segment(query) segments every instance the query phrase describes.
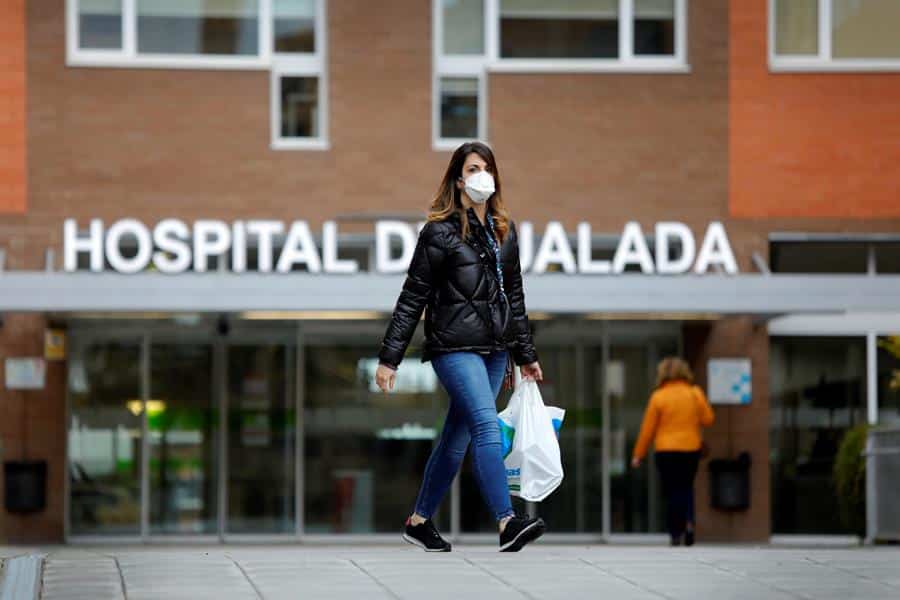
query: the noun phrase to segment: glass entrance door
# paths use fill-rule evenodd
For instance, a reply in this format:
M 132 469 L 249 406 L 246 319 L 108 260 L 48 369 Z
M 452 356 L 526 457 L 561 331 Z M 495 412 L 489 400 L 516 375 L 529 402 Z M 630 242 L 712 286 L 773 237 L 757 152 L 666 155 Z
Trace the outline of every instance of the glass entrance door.
M 276 344 L 235 343 L 229 344 L 227 355 L 227 393 L 228 415 L 227 450 L 227 513 L 226 532 L 231 533 L 276 534 L 295 532 L 296 432 L 295 387 L 296 347 Z
M 213 376 L 213 349 L 210 343 L 184 343 L 153 341 L 150 350 L 150 374 L 149 397 L 146 404 L 149 438 L 149 533 L 154 534 L 215 534 L 218 530 L 218 457 L 219 411 Z

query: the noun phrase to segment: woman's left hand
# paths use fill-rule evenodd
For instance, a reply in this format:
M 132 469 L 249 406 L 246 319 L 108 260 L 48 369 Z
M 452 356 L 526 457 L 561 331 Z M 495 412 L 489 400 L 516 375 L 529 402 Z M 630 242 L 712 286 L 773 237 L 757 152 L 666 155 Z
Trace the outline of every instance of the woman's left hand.
M 531 378 L 539 382 L 543 379 L 541 368 L 538 361 L 525 365 L 522 365 L 520 368 L 521 374 L 523 378 Z

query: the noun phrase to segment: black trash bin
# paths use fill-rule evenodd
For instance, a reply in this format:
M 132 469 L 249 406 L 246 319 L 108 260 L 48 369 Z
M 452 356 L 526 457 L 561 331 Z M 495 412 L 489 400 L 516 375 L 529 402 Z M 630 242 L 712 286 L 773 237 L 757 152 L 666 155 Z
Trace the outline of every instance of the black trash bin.
M 47 463 L 44 459 L 36 461 L 5 461 L 4 466 L 5 504 L 6 510 L 12 513 L 30 513 L 44 510 L 46 503 Z
M 747 510 L 750 505 L 750 474 L 751 458 L 748 452 L 743 452 L 735 459 L 715 459 L 710 461 L 708 467 L 710 475 L 710 501 L 713 508 L 725 510 Z

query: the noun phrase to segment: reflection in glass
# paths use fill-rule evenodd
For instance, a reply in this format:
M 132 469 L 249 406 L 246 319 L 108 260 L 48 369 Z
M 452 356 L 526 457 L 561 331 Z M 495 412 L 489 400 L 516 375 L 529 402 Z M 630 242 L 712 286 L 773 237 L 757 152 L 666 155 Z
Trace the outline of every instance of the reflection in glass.
M 281 101 L 281 136 L 285 138 L 301 138 L 318 137 L 318 81 L 317 77 L 283 76 L 280 79 Z
M 850 533 L 835 516 L 838 512 L 832 473 L 835 456 L 843 434 L 852 427 L 866 421 L 865 340 L 861 338 L 821 337 L 773 337 L 770 341 L 770 425 L 773 532 L 779 534 L 841 534 Z
M 664 356 L 677 355 L 677 340 L 673 338 L 642 341 L 619 339 L 611 339 L 609 363 L 605 369 L 610 410 L 610 452 L 611 524 L 613 533 L 653 533 L 665 531 L 664 500 L 655 461 L 655 452 L 650 454 L 644 466 L 634 469 L 630 467 L 630 457 L 638 437 L 644 413 L 655 384 L 655 367 Z
M 818 25 L 819 21 L 818 8 L 818 0 L 776 0 L 775 31 L 776 54 L 781 55 L 818 55 Z
M 479 55 L 484 53 L 484 7 L 483 0 L 442 0 L 443 16 L 443 53 L 447 55 L 457 54 L 466 55 Z
M 228 463 L 228 533 L 285 533 L 294 532 L 296 415 L 294 410 L 293 379 L 296 352 L 281 345 L 244 345 L 228 347 L 228 400 L 229 404 Z
M 316 0 L 273 0 L 273 20 L 274 51 L 280 53 L 313 53 L 315 49 L 315 34 Z
M 573 347 L 541 348 L 540 362 L 545 380 L 540 385 L 541 396 L 546 405 L 559 407 L 567 410 L 559 439 L 564 475 L 562 483 L 548 498 L 539 504 L 538 513 L 546 522 L 549 529 L 555 532 L 579 532 L 579 512 L 583 518 L 594 511 L 599 518 L 602 505 L 601 430 L 599 410 L 580 412 L 577 407 L 576 374 L 576 354 Z M 585 480 L 578 477 L 577 463 L 582 452 L 588 472 L 584 473 Z M 596 522 L 598 533 L 602 525 L 602 521 L 598 518 Z M 579 506 L 579 501 L 586 502 L 589 506 Z M 585 419 L 590 414 L 594 419 Z
M 138 534 L 140 530 L 141 399 L 140 382 L 140 340 L 131 341 L 74 343 L 69 358 L 68 382 L 70 413 L 68 445 L 70 488 L 70 524 L 72 534 Z
M 439 398 L 431 364 L 422 362 L 411 348 L 398 372 L 397 386 L 389 393 L 373 390 L 371 378 L 377 362 L 372 350 L 380 345 L 380 336 L 352 345 L 309 345 L 305 351 L 305 454 L 304 477 L 306 533 L 347 533 L 396 532 L 413 509 L 421 477 L 438 430 L 442 426 L 446 403 Z M 438 527 L 449 531 L 449 494 L 434 519 Z
M 505 58 L 618 58 L 618 0 L 501 0 L 500 11 L 500 57 Z
M 900 27 L 900 3 L 896 0 L 832 0 L 832 54 L 834 58 L 867 59 L 900 59 L 900 36 L 897 31 Z
M 900 334 L 897 335 L 883 336 L 878 339 L 877 362 L 878 397 L 878 425 L 900 425 Z
M 258 0 L 217 0 L 213 3 L 202 0 L 137 0 L 137 35 L 138 53 L 153 53 L 200 55 L 255 55 L 259 54 Z
M 79 47 L 83 49 L 122 49 L 122 9 L 121 0 L 78 0 L 78 39 Z
M 457 138 L 474 139 L 478 137 L 478 80 L 474 78 L 441 78 L 441 138 Z
M 867 273 L 868 251 L 866 243 L 855 242 L 776 242 L 770 242 L 770 252 L 772 271 L 781 273 Z
M 675 51 L 675 11 L 674 0 L 634 0 L 634 55 L 673 55 Z
M 217 455 L 218 413 L 212 387 L 212 353 L 209 345 L 153 344 L 151 352 L 151 370 L 150 393 L 154 403 L 148 406 L 150 465 L 150 533 L 215 533 L 217 529 Z

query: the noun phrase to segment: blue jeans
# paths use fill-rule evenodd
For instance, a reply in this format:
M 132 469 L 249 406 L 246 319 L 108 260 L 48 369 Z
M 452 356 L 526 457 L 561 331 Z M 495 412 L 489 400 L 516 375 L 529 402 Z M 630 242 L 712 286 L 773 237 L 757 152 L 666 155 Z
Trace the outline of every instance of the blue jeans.
M 428 460 L 416 504 L 415 512 L 426 519 L 431 517 L 447 491 L 461 465 L 470 441 L 473 447 L 472 460 L 474 474 L 484 501 L 497 520 L 514 514 L 511 503 L 501 448 L 500 430 L 497 421 L 496 399 L 501 388 L 507 360 L 507 350 L 486 355 L 470 352 L 452 352 L 435 356 L 431 361 L 438 378 L 450 397 L 450 405 L 441 435 Z

